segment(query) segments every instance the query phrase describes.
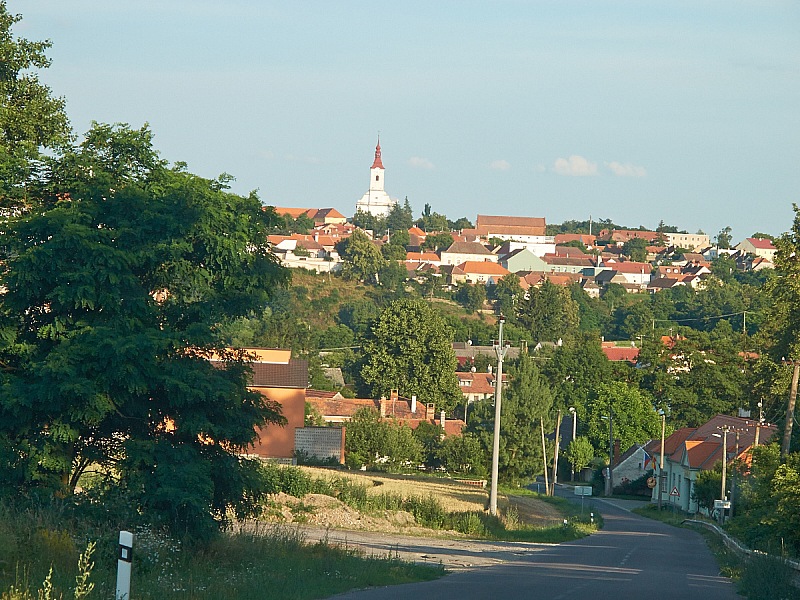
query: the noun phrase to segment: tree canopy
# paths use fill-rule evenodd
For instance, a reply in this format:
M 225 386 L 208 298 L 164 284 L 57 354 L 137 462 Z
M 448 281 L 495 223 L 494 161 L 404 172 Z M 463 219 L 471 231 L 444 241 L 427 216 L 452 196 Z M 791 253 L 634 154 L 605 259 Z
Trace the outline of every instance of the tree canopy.
M 265 246 L 274 213 L 264 211 L 256 196 L 242 197 L 225 192 L 225 179 L 207 180 L 167 166 L 152 148 L 150 129 L 95 125 L 80 145 L 53 162 L 52 173 L 43 186 L 42 209 L 23 214 L 5 223 L 4 238 L 11 251 L 2 280 L 8 292 L 0 297 L 3 341 L 0 357 L 6 369 L 0 390 L 0 435 L 16 451 L 28 482 L 42 481 L 68 494 L 88 464 L 97 463 L 112 467 L 122 486 L 137 494 L 140 501 L 170 514 L 180 527 L 202 526 L 210 516 L 224 520 L 228 509 L 246 501 L 247 465 L 233 453 L 254 441 L 254 427 L 283 421 L 278 405 L 247 389 L 247 372 L 243 355 L 228 352 L 216 324 L 263 309 L 273 289 L 288 283 L 288 275 Z M 215 354 L 225 359 L 220 369 L 207 360 Z
M 462 398 L 456 375 L 456 360 L 452 345 L 452 335 L 441 317 L 425 300 L 417 298 L 403 298 L 390 303 L 374 323 L 364 345 L 365 362 L 361 370 L 361 376 L 372 397 L 388 396 L 392 389 L 397 389 L 402 396 L 409 397 L 415 394 L 420 402 L 433 404 L 445 410 L 452 410 Z

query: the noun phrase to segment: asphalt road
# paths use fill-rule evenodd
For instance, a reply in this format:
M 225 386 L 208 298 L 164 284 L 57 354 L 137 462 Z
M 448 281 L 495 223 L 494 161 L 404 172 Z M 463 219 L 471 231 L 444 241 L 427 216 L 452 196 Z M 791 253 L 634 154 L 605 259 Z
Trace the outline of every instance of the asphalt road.
M 595 499 L 595 508 L 604 514 L 605 526 L 600 532 L 578 541 L 558 545 L 464 542 L 448 551 L 447 542 L 412 538 L 408 539 L 392 538 L 371 547 L 375 553 L 390 552 L 404 559 L 442 561 L 452 573 L 436 581 L 356 591 L 336 596 L 338 600 L 434 599 L 439 600 L 545 598 L 549 600 L 570 599 L 682 599 L 725 600 L 739 598 L 731 581 L 719 575 L 718 565 L 699 533 L 687 529 L 676 528 L 630 513 L 625 502 L 609 502 Z

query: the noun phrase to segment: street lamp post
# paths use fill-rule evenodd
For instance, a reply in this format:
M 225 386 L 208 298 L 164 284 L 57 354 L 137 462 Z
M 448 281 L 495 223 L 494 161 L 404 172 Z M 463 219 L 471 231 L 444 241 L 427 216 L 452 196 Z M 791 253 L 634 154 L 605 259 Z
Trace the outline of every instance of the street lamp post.
M 664 485 L 663 485 L 665 476 L 663 472 L 664 468 L 665 448 L 664 449 L 665 441 L 665 419 L 666 413 L 662 410 L 660 411 L 662 420 L 661 435 L 660 460 L 659 471 L 659 475 L 657 483 L 658 489 L 658 510 L 661 511 L 662 507 L 662 498 Z
M 495 388 L 495 412 L 493 442 L 492 465 L 490 499 L 489 511 L 491 515 L 497 516 L 497 495 L 499 463 L 500 422 L 501 416 L 501 395 L 503 370 L 503 362 L 507 349 L 503 344 L 503 325 L 505 320 L 502 314 L 499 319 L 499 338 L 498 343 L 494 347 L 497 357 L 498 362 L 497 366 Z
M 613 472 L 612 468 L 614 455 L 613 448 L 613 410 L 610 409 L 608 418 L 609 424 L 609 463 L 606 481 L 606 495 L 611 496 L 613 492 Z
M 729 428 L 726 426 L 722 428 L 723 430 L 723 446 L 722 450 L 723 454 L 722 475 L 721 482 L 721 498 L 723 501 L 727 500 L 726 487 L 727 461 L 727 435 Z M 725 510 L 723 507 L 721 521 L 724 524 Z
M 574 443 L 576 439 L 576 433 L 577 415 L 575 407 L 570 407 L 569 412 L 571 413 L 572 421 L 572 442 Z M 572 465 L 572 469 L 571 480 L 574 481 L 575 471 L 575 464 L 573 458 Z

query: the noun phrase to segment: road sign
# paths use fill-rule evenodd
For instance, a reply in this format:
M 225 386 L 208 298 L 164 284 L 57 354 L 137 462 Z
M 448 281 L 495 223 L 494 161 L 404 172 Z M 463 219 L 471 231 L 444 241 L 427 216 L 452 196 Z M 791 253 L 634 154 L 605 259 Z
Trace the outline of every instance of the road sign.
M 731 502 L 726 500 L 714 500 L 714 509 L 730 509 L 731 507 Z
M 678 488 L 676 486 L 670 491 L 669 496 L 679 497 L 680 495 Z
M 592 486 L 574 486 L 574 494 L 581 496 L 592 496 Z

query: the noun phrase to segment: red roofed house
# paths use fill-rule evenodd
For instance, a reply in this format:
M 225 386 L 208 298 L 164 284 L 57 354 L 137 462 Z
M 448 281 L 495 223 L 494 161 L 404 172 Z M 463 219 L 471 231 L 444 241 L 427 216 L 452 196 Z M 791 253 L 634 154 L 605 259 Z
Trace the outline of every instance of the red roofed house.
M 638 361 L 639 352 L 639 348 L 632 344 L 625 346 L 617 346 L 615 342 L 604 342 L 601 343 L 601 348 L 608 360 L 618 362 L 628 362 L 635 365 Z
M 735 248 L 744 253 L 751 254 L 774 263 L 774 257 L 777 250 L 771 240 L 767 238 L 747 238 L 738 244 Z
M 716 463 L 724 459 L 729 463 L 735 459 L 749 464 L 751 455 L 750 451 L 755 445 L 766 444 L 777 432 L 775 425 L 759 424 L 756 420 L 719 414 L 699 427 L 679 429 L 666 439 L 664 445 L 665 462 L 662 477 L 662 503 L 674 504 L 681 510 L 692 513 L 699 512 L 699 505 L 691 497 L 698 472 L 713 469 Z M 660 440 L 653 440 L 645 446 L 648 453 L 660 462 L 661 444 Z M 727 428 L 727 446 L 723 449 L 723 428 Z M 658 485 L 653 491 L 652 502 L 658 502 Z
M 300 215 L 305 215 L 311 219 L 315 225 L 338 224 L 343 224 L 347 222 L 347 218 L 334 208 L 323 208 L 319 209 L 313 208 L 297 208 L 275 207 L 275 210 L 278 215 L 287 215 L 296 220 Z
M 510 272 L 499 264 L 492 262 L 482 262 L 468 261 L 453 267 L 450 277 L 450 284 L 459 284 L 464 283 L 494 285 L 501 279 Z
M 650 243 L 656 243 L 662 235 L 653 231 L 616 229 L 610 230 L 603 229 L 598 235 L 598 239 L 617 243 L 619 246 L 632 239 L 643 239 Z
M 555 235 L 554 240 L 557 245 L 565 244 L 569 242 L 576 241 L 580 242 L 590 250 L 596 243 L 597 239 L 595 235 L 583 234 L 574 234 L 562 233 Z
M 628 283 L 633 285 L 646 286 L 651 280 L 653 266 L 649 263 L 643 263 L 631 261 L 624 261 L 615 263 L 610 265 L 610 270 L 618 274 Z
M 487 240 L 494 238 L 524 243 L 527 248 L 536 255 L 541 256 L 547 252 L 553 252 L 555 245 L 554 237 L 546 235 L 545 218 L 478 215 L 474 229 L 465 229 L 462 233 L 470 239 L 478 239 Z
M 466 424 L 460 419 L 447 419 L 441 410 L 438 415 L 433 404 L 424 405 L 418 402 L 414 396 L 410 399 L 400 397 L 394 389 L 389 398 L 373 399 L 352 399 L 344 398 L 339 394 L 330 397 L 318 392 L 307 393 L 305 400 L 319 412 L 327 423 L 338 425 L 345 424 L 350 421 L 357 410 L 364 408 L 377 410 L 383 419 L 394 419 L 405 424 L 414 429 L 422 422 L 426 421 L 442 427 L 445 435 L 461 435 L 462 431 Z
M 477 242 L 454 242 L 451 246 L 441 252 L 441 264 L 446 265 L 457 265 L 469 261 L 479 261 L 498 262 L 498 256 L 487 249 L 484 245 Z

